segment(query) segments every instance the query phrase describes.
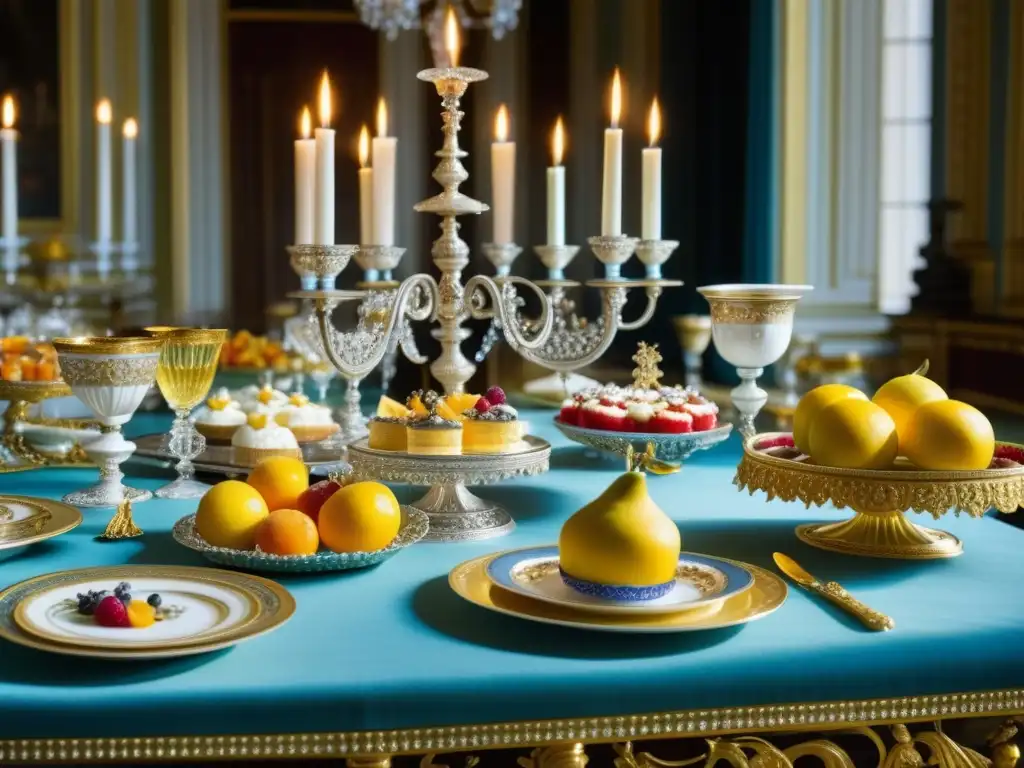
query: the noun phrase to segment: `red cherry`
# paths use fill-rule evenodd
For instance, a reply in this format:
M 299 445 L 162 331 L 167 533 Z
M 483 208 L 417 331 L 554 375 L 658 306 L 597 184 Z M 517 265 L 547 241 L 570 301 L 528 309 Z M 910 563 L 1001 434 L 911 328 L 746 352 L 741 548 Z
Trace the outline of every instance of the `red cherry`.
M 336 482 L 327 478 L 312 485 L 300 494 L 296 503 L 297 509 L 310 517 L 314 522 L 318 522 L 318 518 L 322 505 L 342 487 Z
M 130 626 L 126 607 L 115 595 L 108 595 L 99 602 L 94 611 L 94 620 L 100 625 L 106 627 L 126 627 Z
M 476 403 L 474 407 L 477 412 L 482 414 L 486 413 L 490 410 L 491 404 L 486 397 L 480 397 Z

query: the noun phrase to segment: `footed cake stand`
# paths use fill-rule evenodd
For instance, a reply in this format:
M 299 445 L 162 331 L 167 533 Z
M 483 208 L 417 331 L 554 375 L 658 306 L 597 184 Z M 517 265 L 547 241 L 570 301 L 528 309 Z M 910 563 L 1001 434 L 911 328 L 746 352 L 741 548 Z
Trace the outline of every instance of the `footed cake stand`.
M 1004 513 L 1014 512 L 1024 501 L 1024 464 L 1024 447 L 997 441 L 993 468 L 975 471 L 930 471 L 917 469 L 901 458 L 890 470 L 856 470 L 815 465 L 794 448 L 790 433 L 763 433 L 747 439 L 734 481 L 740 490 L 764 491 L 769 499 L 800 500 L 808 507 L 830 502 L 840 509 L 849 507 L 856 513 L 850 520 L 833 523 L 809 523 L 796 527 L 796 537 L 817 548 L 853 555 L 912 560 L 948 558 L 963 554 L 963 543 L 950 533 L 917 525 L 906 518 L 905 511 L 928 512 L 936 519 L 950 511 L 980 517 L 993 507 Z
M 548 471 L 551 447 L 547 441 L 533 436 L 525 436 L 521 450 L 500 454 L 470 454 L 447 456 L 416 455 L 399 452 L 370 449 L 365 438 L 348 445 L 348 459 L 356 479 L 430 486 L 429 490 L 422 498 L 406 506 L 427 514 L 430 528 L 423 541 L 446 542 L 487 539 L 512 532 L 516 524 L 508 511 L 496 503 L 480 498 L 469 491 L 466 486 L 490 484 L 521 476 L 530 476 Z

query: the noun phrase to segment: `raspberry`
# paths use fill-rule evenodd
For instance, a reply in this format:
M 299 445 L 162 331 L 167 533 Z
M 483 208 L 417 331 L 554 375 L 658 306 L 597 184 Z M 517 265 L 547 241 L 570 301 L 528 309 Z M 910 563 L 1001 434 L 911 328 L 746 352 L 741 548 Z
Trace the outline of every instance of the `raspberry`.
M 126 607 L 122 601 L 116 596 L 110 595 L 103 598 L 96 607 L 94 613 L 94 618 L 99 625 L 106 627 L 126 627 L 130 626 Z
M 491 405 L 501 405 L 506 403 L 506 396 L 502 388 L 494 385 L 487 390 L 484 396 Z
M 474 407 L 477 412 L 482 414 L 488 412 L 491 407 L 491 403 L 486 397 L 482 397 L 477 400 Z

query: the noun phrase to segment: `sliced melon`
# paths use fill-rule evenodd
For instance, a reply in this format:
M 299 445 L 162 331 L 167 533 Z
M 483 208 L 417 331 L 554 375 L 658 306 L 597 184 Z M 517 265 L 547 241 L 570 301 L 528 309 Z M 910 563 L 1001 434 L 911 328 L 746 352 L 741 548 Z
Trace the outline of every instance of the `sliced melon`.
M 406 418 L 409 414 L 409 410 L 402 404 L 386 396 L 381 396 L 377 408 L 377 416 L 383 418 Z

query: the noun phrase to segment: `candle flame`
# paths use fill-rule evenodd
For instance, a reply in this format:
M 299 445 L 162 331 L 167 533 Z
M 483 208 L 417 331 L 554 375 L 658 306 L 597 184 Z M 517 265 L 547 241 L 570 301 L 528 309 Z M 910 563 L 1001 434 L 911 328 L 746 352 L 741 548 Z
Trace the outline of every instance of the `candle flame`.
M 300 135 L 302 139 L 310 139 L 312 128 L 312 118 L 308 106 L 304 106 L 300 116 Z
M 552 137 L 552 158 L 554 167 L 562 165 L 563 161 L 565 145 L 565 139 L 563 121 L 560 115 L 556 121 Z
M 507 108 L 505 104 L 501 104 L 497 111 L 495 119 L 495 140 L 498 142 L 504 142 L 508 141 L 509 131 L 509 118 Z
M 659 102 L 655 96 L 651 106 L 648 125 L 649 143 L 651 147 L 656 146 L 661 134 L 661 116 Z
M 109 99 L 103 99 L 97 104 L 96 111 L 96 118 L 99 123 L 104 124 L 109 124 L 112 119 L 112 111 Z
M 382 96 L 379 100 L 378 104 L 376 120 L 377 124 L 377 133 L 378 137 L 386 137 L 388 134 L 388 112 L 385 99 Z
M 330 82 L 327 71 L 324 70 L 320 84 L 318 99 L 318 108 L 321 127 L 328 128 L 330 124 L 332 111 Z
M 611 125 L 612 128 L 617 128 L 620 120 L 622 107 L 621 79 L 619 70 L 617 67 L 614 71 L 611 89 L 611 103 L 610 107 Z
M 361 168 L 368 168 L 370 148 L 370 139 L 368 127 L 364 124 L 361 128 L 358 141 L 358 154 L 359 164 Z
M 13 127 L 15 119 L 15 105 L 13 97 L 9 94 L 4 96 L 2 106 L 2 127 L 8 129 Z
M 448 6 L 445 22 L 445 46 L 446 50 L 449 55 L 449 62 L 451 67 L 457 67 L 460 53 L 459 26 L 453 7 Z
M 138 126 L 137 121 L 133 118 L 127 118 L 123 124 L 123 136 L 130 139 L 135 139 L 138 134 Z

